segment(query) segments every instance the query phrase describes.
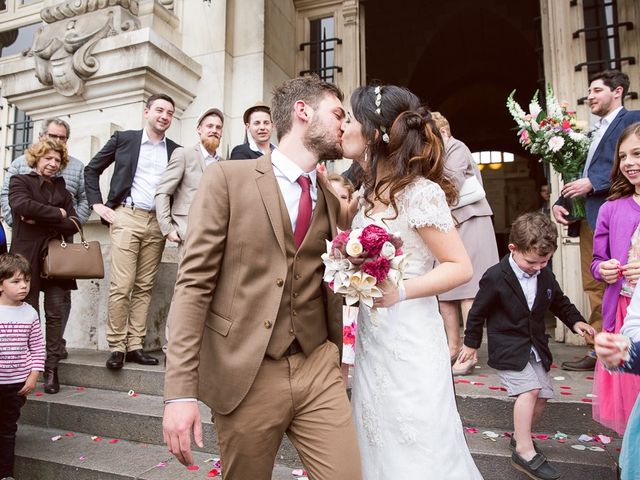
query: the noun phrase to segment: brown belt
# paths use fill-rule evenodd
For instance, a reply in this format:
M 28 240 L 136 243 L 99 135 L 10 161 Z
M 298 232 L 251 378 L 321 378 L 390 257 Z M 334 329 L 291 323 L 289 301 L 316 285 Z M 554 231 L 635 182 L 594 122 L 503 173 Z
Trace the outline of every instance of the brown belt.
M 149 214 L 151 214 L 155 215 L 155 210 L 151 210 L 137 207 L 129 204 L 123 203 L 121 206 L 131 210 L 135 212 L 137 211 Z

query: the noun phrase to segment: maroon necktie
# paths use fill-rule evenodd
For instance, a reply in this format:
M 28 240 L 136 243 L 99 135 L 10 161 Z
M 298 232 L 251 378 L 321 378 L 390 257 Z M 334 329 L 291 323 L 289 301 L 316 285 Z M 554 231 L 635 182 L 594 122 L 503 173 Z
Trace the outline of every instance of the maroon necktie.
M 311 182 L 310 178 L 305 175 L 300 175 L 296 181 L 300 185 L 302 190 L 298 207 L 298 212 L 294 236 L 294 240 L 297 248 L 299 248 L 304 239 L 309 227 L 312 211 L 312 202 L 310 192 L 310 188 Z

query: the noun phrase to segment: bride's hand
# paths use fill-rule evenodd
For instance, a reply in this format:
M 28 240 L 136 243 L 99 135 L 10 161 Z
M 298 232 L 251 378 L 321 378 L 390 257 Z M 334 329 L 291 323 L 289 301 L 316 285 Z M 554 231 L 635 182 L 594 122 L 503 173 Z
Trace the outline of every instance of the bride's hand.
M 400 295 L 398 287 L 388 280 L 385 280 L 379 287 L 384 296 L 377 298 L 375 298 L 373 304 L 374 308 L 386 308 L 390 307 L 394 305 L 400 301 Z

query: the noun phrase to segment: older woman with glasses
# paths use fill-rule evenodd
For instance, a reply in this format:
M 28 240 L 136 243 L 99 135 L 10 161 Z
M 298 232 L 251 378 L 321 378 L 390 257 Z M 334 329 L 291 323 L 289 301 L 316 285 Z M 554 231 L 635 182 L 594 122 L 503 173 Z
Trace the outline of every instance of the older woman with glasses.
M 57 140 L 46 138 L 30 146 L 27 152 L 27 163 L 33 169 L 32 173 L 15 175 L 10 178 L 9 201 L 13 218 L 13 234 L 10 252 L 22 254 L 30 261 L 32 271 L 30 291 L 25 300 L 38 312 L 40 292 L 44 292 L 44 307 L 46 323 L 46 355 L 44 381 L 44 389 L 46 393 L 58 393 L 59 389 L 57 367 L 63 349 L 62 336 L 62 324 L 64 296 L 68 290 L 76 288 L 75 281 L 68 280 L 41 278 L 42 257 L 46 251 L 49 240 L 60 236 L 71 237 L 77 230 L 74 223 L 68 218 L 76 216 L 71 195 L 66 189 L 64 179 L 56 174 L 68 164 L 68 157 L 65 144 Z

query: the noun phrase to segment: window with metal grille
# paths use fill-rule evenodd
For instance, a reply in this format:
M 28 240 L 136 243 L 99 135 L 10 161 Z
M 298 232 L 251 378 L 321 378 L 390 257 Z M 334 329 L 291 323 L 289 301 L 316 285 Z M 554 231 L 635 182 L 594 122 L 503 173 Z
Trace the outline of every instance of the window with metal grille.
M 309 69 L 300 72 L 300 75 L 315 73 L 322 79 L 327 82 L 332 83 L 336 83 L 335 72 L 342 72 L 342 67 L 335 65 L 335 53 L 336 46 L 342 43 L 342 39 L 335 37 L 335 19 L 331 16 L 310 21 L 310 41 L 300 45 L 300 50 L 303 51 L 308 47 L 309 57 Z
M 8 158 L 12 160 L 23 154 L 32 142 L 33 138 L 33 122 L 30 116 L 16 108 L 14 108 L 14 121 L 6 125 L 12 143 L 6 145 L 7 154 Z
M 575 66 L 575 70 L 580 71 L 586 66 L 589 76 L 606 69 L 621 69 L 623 63 L 635 64 L 636 58 L 630 56 L 622 57 L 620 52 L 619 29 L 624 28 L 631 31 L 634 27 L 633 22 L 618 20 L 617 0 L 583 0 L 583 6 L 584 28 L 573 33 L 573 38 L 578 38 L 583 34 L 585 43 L 587 60 Z M 577 5 L 576 1 L 572 0 L 571 6 Z

